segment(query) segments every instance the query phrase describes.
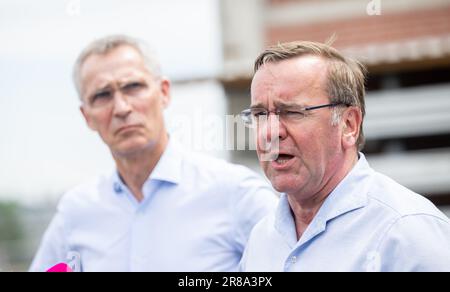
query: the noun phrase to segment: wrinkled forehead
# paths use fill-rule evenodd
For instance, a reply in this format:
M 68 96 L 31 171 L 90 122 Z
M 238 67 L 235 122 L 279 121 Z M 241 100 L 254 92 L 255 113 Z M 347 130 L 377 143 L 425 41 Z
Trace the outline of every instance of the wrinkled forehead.
M 86 58 L 81 68 L 80 74 L 82 87 L 86 90 L 92 89 L 92 87 L 104 86 L 106 83 L 117 82 L 132 78 L 145 78 L 152 77 L 146 66 L 144 59 L 138 51 L 130 47 L 123 47 L 119 47 L 105 54 L 93 54 Z
M 311 103 L 328 100 L 326 89 L 327 73 L 327 63 L 319 57 L 309 56 L 273 63 L 269 63 L 260 68 L 255 74 L 252 81 L 251 94 L 252 105 L 262 105 L 269 107 L 286 104 L 288 106 L 292 104 L 297 104 L 301 105 Z

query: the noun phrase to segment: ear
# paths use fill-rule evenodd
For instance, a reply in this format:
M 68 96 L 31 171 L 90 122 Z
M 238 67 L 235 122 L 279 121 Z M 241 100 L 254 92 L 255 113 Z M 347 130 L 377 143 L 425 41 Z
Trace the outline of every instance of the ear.
M 171 85 L 170 81 L 166 78 L 162 78 L 160 88 L 162 95 L 162 102 L 164 109 L 167 109 L 170 104 L 171 100 Z
M 80 110 L 86 122 L 86 123 L 91 130 L 96 131 L 96 129 L 95 125 L 89 115 L 88 112 L 84 106 L 85 105 L 81 105 L 80 108 Z
M 359 136 L 361 123 L 362 123 L 362 115 L 361 110 L 357 107 L 352 106 L 347 109 L 343 114 L 342 120 L 343 124 L 342 139 L 342 145 L 344 149 L 349 149 L 357 146 L 357 141 Z

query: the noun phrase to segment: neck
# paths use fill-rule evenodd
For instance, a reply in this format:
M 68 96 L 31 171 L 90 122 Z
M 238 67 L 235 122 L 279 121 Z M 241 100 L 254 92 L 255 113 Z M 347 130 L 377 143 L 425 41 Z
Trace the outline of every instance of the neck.
M 288 194 L 288 199 L 295 221 L 298 241 L 300 239 L 306 229 L 312 221 L 328 196 L 346 176 L 356 164 L 358 160 L 358 153 L 352 153 L 346 156 L 341 166 L 337 168 L 337 170 L 329 176 L 327 181 L 325 181 L 319 191 L 312 195 L 305 196 L 304 194 L 298 194 L 292 195 Z
M 142 202 L 144 198 L 143 190 L 143 186 L 155 168 L 164 152 L 168 143 L 168 137 L 166 136 L 161 141 L 132 153 L 123 154 L 113 153 L 113 156 L 119 173 L 122 179 L 138 202 Z

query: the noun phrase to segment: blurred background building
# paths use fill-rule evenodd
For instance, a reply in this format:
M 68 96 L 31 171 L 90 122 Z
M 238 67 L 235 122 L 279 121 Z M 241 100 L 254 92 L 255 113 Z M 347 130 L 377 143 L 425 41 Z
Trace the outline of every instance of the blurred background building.
M 169 128 L 174 136 L 185 134 L 183 115 L 192 120 L 212 115 L 223 117 L 227 114 L 235 116 L 249 106 L 253 61 L 267 45 L 296 40 L 327 41 L 333 34 L 337 37 L 334 46 L 346 54 L 357 58 L 368 66 L 366 134 L 367 142 L 364 151 L 374 168 L 417 192 L 425 195 L 450 216 L 450 0 L 380 0 L 194 0 L 131 0 L 126 2 L 113 0 L 48 0 L 45 4 L 23 0 L 3 0 L 0 6 L 0 34 L 6 42 L 0 48 L 0 106 L 3 110 L 0 126 L 2 137 L 0 147 L 0 271 L 25 271 L 54 212 L 57 199 L 68 189 L 113 166 L 107 150 L 96 136 L 87 130 L 79 114 L 77 99 L 70 80 L 71 66 L 80 49 L 94 38 L 113 33 L 126 33 L 145 39 L 155 48 L 174 86 L 173 103 L 167 114 Z M 227 151 L 220 139 L 213 148 L 186 146 L 248 166 L 261 173 L 254 151 Z M 224 135 L 241 148 L 249 142 L 251 133 L 229 130 Z M 237 135 L 244 135 L 248 138 L 244 145 Z M 226 128 L 219 126 L 216 132 L 223 133 Z M 68 12 L 66 4 L 74 5 Z

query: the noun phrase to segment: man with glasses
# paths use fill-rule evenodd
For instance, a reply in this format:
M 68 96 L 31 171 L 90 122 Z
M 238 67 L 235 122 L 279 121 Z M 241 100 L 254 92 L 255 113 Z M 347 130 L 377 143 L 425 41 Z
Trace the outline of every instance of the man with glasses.
M 365 68 L 358 62 L 343 56 L 330 46 L 318 43 L 299 41 L 270 47 L 257 58 L 251 89 L 251 108 L 242 112 L 243 120 L 256 131 L 257 139 L 257 149 L 261 166 L 275 189 L 283 193 L 277 211 L 263 219 L 253 230 L 241 266 L 241 271 L 450 271 L 450 220 L 434 206 L 431 202 L 372 169 L 361 152 L 364 142 L 362 128 L 365 111 Z
M 159 64 L 141 42 L 126 36 L 112 36 L 96 40 L 82 52 L 75 65 L 74 79 L 81 101 L 81 111 L 89 127 L 98 134 L 109 148 L 117 168 L 113 173 L 76 188 L 65 195 L 58 206 L 58 211 L 44 237 L 43 242 L 31 267 L 31 271 L 44 271 L 55 265 L 69 261 L 73 269 L 84 271 L 236 271 L 251 230 L 258 221 L 276 206 L 277 198 L 270 187 L 257 176 L 246 168 L 196 154 L 189 153 L 168 136 L 164 123 L 163 112 L 170 102 L 170 81 L 161 75 Z

